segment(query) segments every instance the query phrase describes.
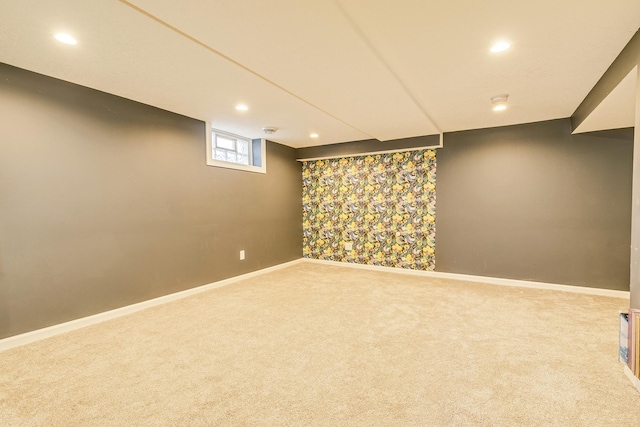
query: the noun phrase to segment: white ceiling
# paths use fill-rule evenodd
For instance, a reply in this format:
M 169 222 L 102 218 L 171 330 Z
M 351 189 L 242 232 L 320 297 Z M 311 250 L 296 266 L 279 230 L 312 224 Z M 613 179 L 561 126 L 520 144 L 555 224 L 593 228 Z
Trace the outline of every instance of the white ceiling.
M 216 1 L 198 0 L 58 0 L 50 3 L 39 0 L 0 0 L 0 61 L 210 122 L 215 127 L 252 138 L 262 137 L 261 127 L 274 126 L 280 129 L 268 138 L 293 147 L 299 147 L 375 138 L 383 141 L 408 137 L 569 117 L 640 26 L 640 0 L 551 0 L 525 1 L 503 0 L 452 0 L 445 2 L 418 0 L 220 0 Z M 498 114 L 490 110 L 490 96 L 509 92 L 509 109 Z M 69 32 L 79 40 L 76 46 L 61 45 L 52 36 L 59 31 Z M 488 51 L 492 43 L 503 38 L 513 45 L 508 51 L 494 55 Z M 241 102 L 250 106 L 247 112 L 237 112 L 233 106 Z M 308 137 L 313 131 L 321 135 L 317 140 Z

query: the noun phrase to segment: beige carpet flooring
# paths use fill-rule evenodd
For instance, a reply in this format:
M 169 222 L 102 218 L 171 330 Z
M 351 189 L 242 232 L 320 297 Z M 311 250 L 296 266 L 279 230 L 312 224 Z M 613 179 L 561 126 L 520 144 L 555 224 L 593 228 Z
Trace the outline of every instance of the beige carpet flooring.
M 629 306 L 623 299 L 436 279 L 307 263 L 300 264 L 93 326 L 0 353 L 0 426 L 303 426 L 640 426 L 640 393 L 630 384 L 617 360 L 618 310 Z

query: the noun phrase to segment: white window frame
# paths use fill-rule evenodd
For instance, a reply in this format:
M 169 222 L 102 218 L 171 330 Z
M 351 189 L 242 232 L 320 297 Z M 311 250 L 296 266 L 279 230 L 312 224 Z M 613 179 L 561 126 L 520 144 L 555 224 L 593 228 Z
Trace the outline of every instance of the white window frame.
M 253 163 L 253 140 L 248 138 L 217 129 L 213 128 L 210 123 L 207 123 L 206 148 L 206 164 L 212 166 L 258 173 L 266 173 L 266 140 L 262 139 L 260 141 L 260 147 L 261 151 L 260 155 L 261 161 L 261 166 L 256 166 L 251 164 L 247 165 L 236 163 L 218 160 L 214 158 L 214 140 L 213 135 L 214 133 L 224 137 L 248 141 L 249 145 L 249 161 Z

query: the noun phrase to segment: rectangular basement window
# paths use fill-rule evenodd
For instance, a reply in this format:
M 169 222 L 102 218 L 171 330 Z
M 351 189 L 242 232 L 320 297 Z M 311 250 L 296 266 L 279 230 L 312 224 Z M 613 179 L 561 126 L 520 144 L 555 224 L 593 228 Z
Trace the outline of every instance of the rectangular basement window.
M 266 173 L 266 141 L 263 139 L 251 139 L 216 129 L 212 129 L 208 124 L 207 127 L 210 131 L 207 136 L 207 165 L 242 170 L 252 172 Z

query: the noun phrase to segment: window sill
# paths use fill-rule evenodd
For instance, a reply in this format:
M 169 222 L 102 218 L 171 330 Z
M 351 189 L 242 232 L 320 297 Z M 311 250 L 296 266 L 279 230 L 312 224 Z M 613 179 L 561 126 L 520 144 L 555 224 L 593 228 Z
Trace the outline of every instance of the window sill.
M 209 160 L 208 158 L 207 163 L 208 166 L 220 167 L 229 169 L 233 169 L 257 173 L 261 173 L 266 174 L 266 166 L 257 166 L 237 164 L 234 163 L 215 160 Z

